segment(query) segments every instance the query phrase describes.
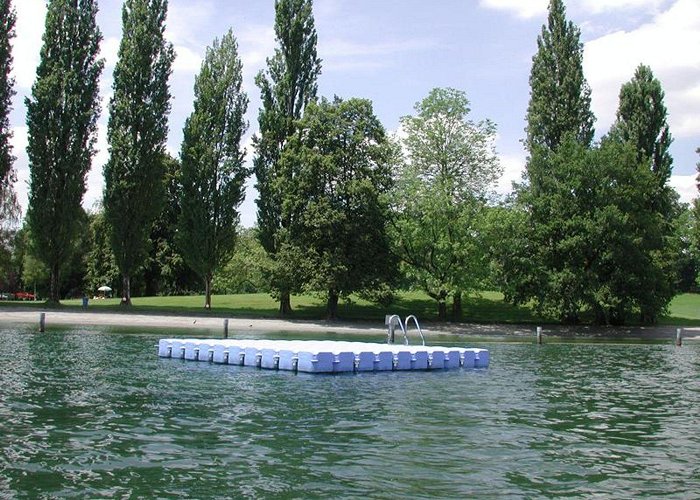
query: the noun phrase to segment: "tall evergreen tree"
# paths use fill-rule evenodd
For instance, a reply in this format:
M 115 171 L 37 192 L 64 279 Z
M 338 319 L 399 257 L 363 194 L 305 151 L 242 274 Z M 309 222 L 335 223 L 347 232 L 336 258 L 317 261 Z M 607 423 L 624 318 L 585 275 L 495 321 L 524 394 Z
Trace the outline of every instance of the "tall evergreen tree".
M 241 138 L 248 126 L 244 118 L 249 99 L 242 90 L 242 66 L 238 53 L 237 42 L 231 30 L 221 40 L 215 39 L 212 47 L 208 48 L 199 74 L 196 78 L 194 88 L 194 111 L 186 121 L 181 155 L 182 209 L 178 223 L 178 244 L 188 265 L 203 279 L 205 287 L 205 308 L 211 308 L 211 284 L 214 273 L 233 251 L 239 215 L 238 208 L 244 197 L 245 181 L 250 173 L 244 165 L 245 152 L 241 150 Z
M 174 57 L 173 47 L 164 37 L 168 0 L 125 0 L 122 12 L 123 34 L 119 50 L 119 58 L 114 71 L 113 95 L 109 105 L 108 137 L 110 156 L 105 168 L 104 211 L 109 226 L 112 249 L 122 276 L 122 305 L 131 305 L 131 277 L 143 265 L 148 252 L 149 236 L 154 219 L 160 211 L 164 198 L 164 164 L 162 160 L 168 131 L 168 116 L 170 108 L 170 95 L 168 82 Z
M 594 135 L 594 116 L 590 109 L 591 92 L 583 73 L 582 63 L 583 57 L 583 45 L 580 40 L 580 29 L 571 21 L 567 21 L 563 0 L 550 0 L 547 26 L 543 24 L 541 33 L 537 41 L 538 49 L 534 56 L 530 77 L 531 94 L 527 113 L 526 146 L 532 155 L 536 147 L 556 150 L 566 135 L 570 134 L 584 146 L 590 146 Z
M 97 58 L 102 37 L 96 22 L 97 0 L 51 0 L 48 5 L 41 57 L 31 97 L 26 99 L 29 143 L 27 148 L 30 170 L 30 188 L 27 221 L 32 237 L 33 252 L 50 270 L 50 301 L 58 302 L 61 265 L 69 259 L 82 210 L 81 203 L 86 187 L 85 181 L 94 153 L 96 122 L 99 114 L 98 83 L 104 62 Z
M 279 173 L 279 157 L 293 129 L 295 121 L 301 118 L 306 105 L 317 97 L 317 78 L 321 70 L 321 61 L 317 56 L 317 38 L 312 9 L 313 0 L 275 0 L 275 32 L 278 45 L 272 58 L 267 59 L 267 71 L 260 71 L 255 80 L 261 91 L 262 106 L 258 117 L 260 133 L 254 139 L 255 148 L 254 169 L 259 197 L 257 201 L 257 219 L 261 243 L 270 256 L 274 259 L 281 245 L 279 231 L 290 223 L 282 217 L 281 201 L 284 194 L 275 190 Z M 273 278 L 273 287 L 277 290 L 280 300 L 280 314 L 291 313 L 290 286 L 284 278 L 284 269 L 277 267 L 279 272 Z
M 650 219 L 657 222 L 649 227 L 639 242 L 640 248 L 649 255 L 650 260 L 655 256 L 659 267 L 663 267 L 674 257 L 668 253 L 674 251 L 670 241 L 676 232 L 674 220 L 681 212 L 678 203 L 678 195 L 669 184 L 673 165 L 673 160 L 669 151 L 672 139 L 667 120 L 667 111 L 664 101 L 664 92 L 660 83 L 649 67 L 639 64 L 632 79 L 621 87 L 616 121 L 612 127 L 608 137 L 614 140 L 631 143 L 637 153 L 637 161 L 648 166 L 654 180 L 653 192 L 644 208 Z M 648 304 L 642 301 L 641 315 L 644 322 L 653 322 L 659 311 L 656 302 L 661 302 L 664 307 L 673 294 L 674 272 L 665 273 L 660 271 L 656 273 L 648 273 L 645 288 L 649 297 L 656 297 Z
M 619 104 L 616 121 L 611 130 L 610 137 L 625 141 L 631 141 L 638 151 L 638 161 L 647 161 L 658 179 L 660 187 L 664 186 L 670 178 L 672 171 L 672 165 L 673 161 L 669 150 L 672 142 L 672 138 L 667 121 L 667 109 L 664 103 L 664 93 L 660 81 L 655 78 L 651 69 L 647 66 L 640 64 L 636 70 L 633 78 L 628 82 L 622 85 L 619 95 Z
M 11 143 L 12 134 L 9 123 L 9 116 L 12 104 L 12 98 L 15 94 L 14 88 L 14 79 L 11 75 L 13 60 L 11 42 L 15 35 L 15 28 L 16 16 L 11 0 L 0 0 L 0 231 L 4 231 L 2 224 L 9 220 L 17 218 L 19 209 L 13 185 L 16 180 L 16 173 L 13 167 L 14 159 Z M 5 238 L 0 233 L 0 244 L 4 243 Z

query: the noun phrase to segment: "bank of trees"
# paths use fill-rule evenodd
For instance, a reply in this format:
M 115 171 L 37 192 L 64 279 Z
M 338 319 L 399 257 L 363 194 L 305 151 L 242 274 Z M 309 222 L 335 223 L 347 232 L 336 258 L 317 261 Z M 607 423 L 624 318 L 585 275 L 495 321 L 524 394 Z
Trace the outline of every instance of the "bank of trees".
M 194 108 L 184 127 L 179 158 L 164 153 L 170 105 L 168 82 L 175 52 L 164 36 L 168 0 L 124 0 L 123 33 L 109 108 L 109 151 L 102 208 L 86 214 L 80 206 L 93 151 L 101 61 L 97 57 L 101 35 L 95 23 L 95 0 L 49 0 L 42 57 L 27 114 L 31 184 L 26 228 L 2 238 L 9 250 L 0 255 L 9 287 L 36 287 L 54 301 L 108 285 L 129 305 L 132 294 L 205 293 L 204 307 L 212 307 L 211 293 L 269 292 L 280 300 L 280 315 L 291 314 L 293 293 L 316 293 L 326 301 L 328 319 L 337 317 L 339 301 L 356 294 L 386 305 L 399 288 L 419 288 L 435 299 L 439 318 L 460 318 L 463 297 L 486 288 L 499 288 L 512 303 L 531 304 L 545 314 L 565 322 L 619 324 L 631 319 L 653 323 L 680 286 L 693 287 L 698 267 L 700 205 L 682 207 L 668 183 L 672 170 L 671 141 L 663 90 L 650 68 L 641 64 L 621 90 L 615 123 L 596 143 L 590 91 L 583 72 L 580 29 L 567 18 L 563 1 L 551 0 L 533 59 L 524 143 L 528 153 L 525 176 L 511 197 L 499 201 L 491 191 L 501 171 L 494 145 L 497 127 L 491 121 L 472 119 L 467 94 L 455 88 L 435 88 L 401 122 L 401 133 L 390 138 L 367 99 L 317 96 L 321 69 L 311 0 L 275 1 L 275 50 L 255 80 L 261 95 L 251 166 L 246 165 L 242 143 L 248 99 L 242 88 L 242 67 L 233 30 L 209 46 L 194 84 Z M 14 15 L 9 0 L 0 0 L 0 156 L 3 220 L 11 213 L 13 172 L 7 117 L 12 89 L 10 74 Z M 247 178 L 254 173 L 257 190 L 257 228 L 241 230 L 238 212 Z

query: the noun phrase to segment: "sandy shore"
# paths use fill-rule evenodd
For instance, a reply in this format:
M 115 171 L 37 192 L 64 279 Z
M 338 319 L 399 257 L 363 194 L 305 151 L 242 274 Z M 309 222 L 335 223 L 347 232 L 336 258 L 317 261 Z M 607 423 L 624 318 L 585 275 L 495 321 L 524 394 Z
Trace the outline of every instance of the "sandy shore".
M 103 326 L 115 328 L 119 327 L 152 329 L 177 330 L 174 334 L 182 335 L 189 331 L 198 336 L 205 335 L 207 330 L 218 336 L 223 333 L 224 318 L 218 317 L 102 312 L 93 310 L 83 311 L 28 310 L 19 309 L 0 309 L 0 325 L 26 324 L 39 326 L 39 314 L 45 313 L 47 329 L 53 325 Z M 386 327 L 380 322 L 373 323 L 361 322 L 334 322 L 248 318 L 228 318 L 229 335 L 240 335 L 246 332 L 300 332 L 381 335 L 386 334 Z M 667 326 L 617 328 L 607 327 L 544 325 L 543 330 L 545 335 L 566 338 L 597 338 L 650 340 L 675 339 L 677 327 Z M 493 337 L 534 337 L 535 325 L 524 325 L 448 323 L 444 324 L 422 324 L 426 338 L 444 335 L 459 335 Z M 683 340 L 700 340 L 700 327 L 683 328 Z

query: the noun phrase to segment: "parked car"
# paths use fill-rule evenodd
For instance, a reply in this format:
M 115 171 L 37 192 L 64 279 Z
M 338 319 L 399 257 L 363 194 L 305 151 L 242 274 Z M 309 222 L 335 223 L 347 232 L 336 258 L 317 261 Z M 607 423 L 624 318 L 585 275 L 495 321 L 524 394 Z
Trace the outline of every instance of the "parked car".
M 27 292 L 16 292 L 14 295 L 17 300 L 35 300 L 35 295 L 31 293 Z
M 6 292 L 0 292 L 0 300 L 12 300 L 15 298 L 14 294 Z

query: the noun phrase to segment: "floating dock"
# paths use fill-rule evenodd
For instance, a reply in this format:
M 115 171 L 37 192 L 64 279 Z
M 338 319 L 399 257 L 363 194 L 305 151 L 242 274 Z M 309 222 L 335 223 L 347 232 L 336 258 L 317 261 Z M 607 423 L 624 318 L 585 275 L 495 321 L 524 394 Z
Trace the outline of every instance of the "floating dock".
M 280 370 L 308 373 L 326 373 L 455 369 L 462 368 L 486 368 L 489 364 L 489 353 L 486 349 L 351 342 L 329 341 L 302 341 L 223 339 L 160 339 L 157 352 L 160 357 Z

